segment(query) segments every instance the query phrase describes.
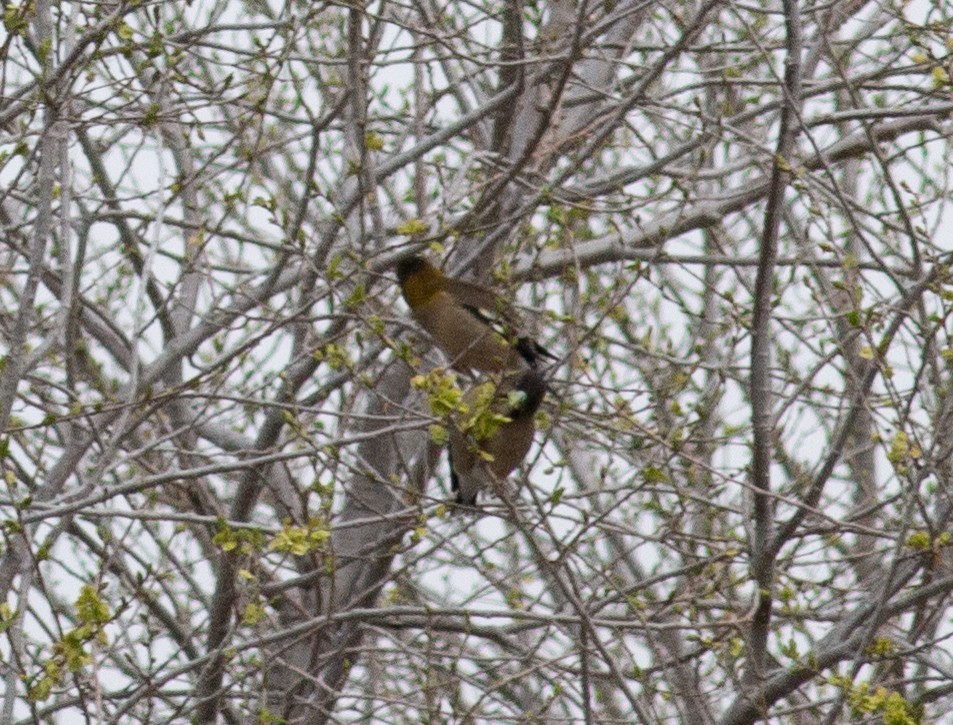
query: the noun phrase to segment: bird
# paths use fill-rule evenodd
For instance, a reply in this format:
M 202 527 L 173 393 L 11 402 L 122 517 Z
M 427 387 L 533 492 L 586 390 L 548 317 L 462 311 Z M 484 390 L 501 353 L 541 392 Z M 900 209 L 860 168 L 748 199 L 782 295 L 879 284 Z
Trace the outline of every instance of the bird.
M 532 444 L 535 432 L 534 416 L 545 396 L 547 384 L 541 373 L 532 368 L 506 377 L 492 391 L 489 403 L 483 411 L 476 410 L 474 416 L 450 427 L 448 452 L 451 472 L 451 487 L 459 505 L 474 506 L 479 492 L 497 487 L 525 458 Z M 479 399 L 486 384 L 472 387 L 462 397 L 466 405 L 480 408 Z M 478 431 L 488 411 L 498 427 L 490 426 L 481 438 Z
M 494 373 L 535 368 L 543 356 L 555 360 L 555 356 L 529 337 L 518 334 L 519 324 L 514 313 L 499 296 L 477 284 L 449 277 L 420 255 L 414 255 L 400 260 L 395 268 L 404 299 L 410 308 L 412 316 L 448 357 L 452 366 L 462 372 L 472 371 Z

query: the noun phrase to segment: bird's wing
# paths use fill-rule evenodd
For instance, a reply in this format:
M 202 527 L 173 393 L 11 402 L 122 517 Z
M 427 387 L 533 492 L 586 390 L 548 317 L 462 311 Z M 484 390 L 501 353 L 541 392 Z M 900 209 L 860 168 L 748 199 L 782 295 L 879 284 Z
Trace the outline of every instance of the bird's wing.
M 476 314 L 485 322 L 498 322 L 510 329 L 517 330 L 520 326 L 520 318 L 505 300 L 491 291 L 477 284 L 462 280 L 447 278 L 446 283 L 446 289 L 460 304 L 466 307 Z
M 478 284 L 457 278 L 447 277 L 444 282 L 446 290 L 454 295 L 462 304 L 474 306 L 480 308 L 494 309 L 499 303 L 500 297 L 492 291 Z
M 514 308 L 501 297 L 477 284 L 457 279 L 447 278 L 446 283 L 446 290 L 471 314 L 485 324 L 493 328 L 510 341 L 515 341 L 515 346 L 524 359 L 532 365 L 536 364 L 537 358 L 543 357 L 555 360 L 559 359 L 527 334 L 526 325 Z

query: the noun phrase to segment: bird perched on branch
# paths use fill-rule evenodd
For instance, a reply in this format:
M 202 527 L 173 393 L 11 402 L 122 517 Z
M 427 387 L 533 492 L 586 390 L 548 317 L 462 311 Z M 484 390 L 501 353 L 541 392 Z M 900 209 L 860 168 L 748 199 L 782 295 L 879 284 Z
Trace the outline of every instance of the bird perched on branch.
M 452 366 L 462 371 L 502 372 L 535 368 L 540 357 L 556 358 L 531 338 L 520 334 L 518 320 L 508 304 L 491 291 L 473 283 L 448 277 L 424 258 L 416 255 L 397 262 L 397 274 L 402 292 L 414 318 L 449 358 Z
M 537 370 L 530 369 L 508 376 L 498 385 L 487 383 L 473 387 L 464 395 L 463 402 L 472 407 L 471 414 L 449 431 L 449 453 L 452 489 L 459 504 L 473 506 L 480 491 L 496 488 L 525 458 L 532 444 L 535 432 L 534 415 L 542 403 L 547 387 L 545 380 Z

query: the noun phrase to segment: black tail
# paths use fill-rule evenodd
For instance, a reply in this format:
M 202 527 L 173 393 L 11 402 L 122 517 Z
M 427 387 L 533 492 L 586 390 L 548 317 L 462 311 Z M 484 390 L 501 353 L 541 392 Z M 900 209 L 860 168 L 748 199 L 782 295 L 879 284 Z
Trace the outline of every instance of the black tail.
M 548 358 L 552 360 L 558 360 L 558 357 L 532 339 L 524 336 L 516 339 L 515 348 L 521 356 L 531 367 L 535 368 L 542 358 Z
M 456 500 L 457 504 L 471 507 L 476 506 L 477 498 L 476 493 L 470 497 L 464 497 L 460 490 L 459 478 L 454 468 L 451 448 L 447 446 L 447 454 L 450 471 L 451 489 L 456 495 Z

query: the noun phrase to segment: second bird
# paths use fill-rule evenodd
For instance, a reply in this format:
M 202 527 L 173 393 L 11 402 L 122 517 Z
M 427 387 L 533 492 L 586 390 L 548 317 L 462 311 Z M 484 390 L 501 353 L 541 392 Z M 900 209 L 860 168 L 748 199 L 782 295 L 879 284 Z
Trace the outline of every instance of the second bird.
M 453 367 L 463 371 L 501 372 L 534 368 L 540 357 L 556 358 L 532 339 L 520 334 L 515 316 L 505 303 L 491 291 L 472 283 L 449 277 L 422 257 L 412 256 L 397 263 L 397 274 L 403 295 L 414 318 L 448 357 Z
M 459 504 L 473 506 L 480 491 L 495 489 L 524 460 L 532 444 L 535 432 L 534 414 L 541 405 L 547 386 L 541 374 L 533 370 L 528 370 L 506 380 L 497 387 L 489 406 L 490 411 L 503 415 L 509 419 L 484 439 L 475 440 L 472 430 L 462 430 L 458 427 L 452 427 L 449 434 L 449 450 L 452 489 Z M 472 388 L 465 396 L 464 401 L 473 404 L 477 388 Z

